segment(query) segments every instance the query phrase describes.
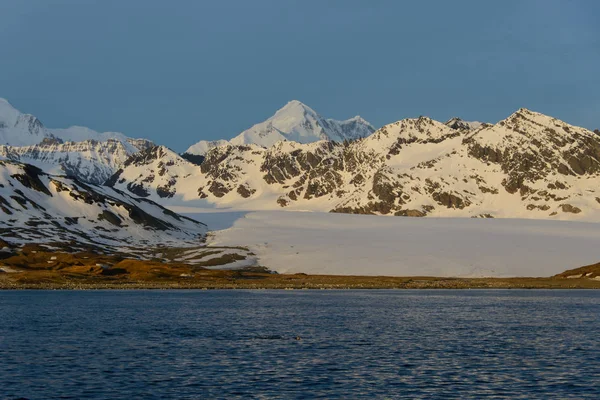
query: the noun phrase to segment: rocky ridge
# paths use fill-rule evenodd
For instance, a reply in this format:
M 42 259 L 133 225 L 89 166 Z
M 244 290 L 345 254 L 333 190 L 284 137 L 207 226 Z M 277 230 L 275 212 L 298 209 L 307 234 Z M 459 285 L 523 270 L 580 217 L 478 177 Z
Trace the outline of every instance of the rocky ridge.
M 170 199 L 188 201 L 201 199 L 214 205 L 261 209 L 291 209 L 406 216 L 546 218 L 600 221 L 598 185 L 600 181 L 600 137 L 593 132 L 526 109 L 521 109 L 495 125 L 465 123 L 454 118 L 444 124 L 425 117 L 406 119 L 384 126 L 368 137 L 344 142 L 321 141 L 303 144 L 283 140 L 267 148 L 255 145 L 229 145 L 216 147 L 207 152 L 200 166 L 191 163 L 164 148 L 150 150 L 142 161 L 133 159 L 108 182 L 110 186 L 139 195 L 168 203 Z

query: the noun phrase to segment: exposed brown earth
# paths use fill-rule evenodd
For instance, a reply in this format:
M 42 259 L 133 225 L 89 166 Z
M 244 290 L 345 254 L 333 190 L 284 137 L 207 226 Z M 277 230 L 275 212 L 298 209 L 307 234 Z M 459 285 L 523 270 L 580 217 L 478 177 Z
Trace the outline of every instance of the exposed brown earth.
M 422 288 L 435 289 L 504 288 L 549 288 L 600 289 L 600 264 L 593 265 L 571 270 L 553 277 L 541 278 L 452 278 L 318 275 L 294 274 L 275 274 L 260 268 L 240 270 L 211 270 L 200 266 L 181 263 L 166 263 L 155 261 L 143 261 L 90 253 L 64 253 L 50 252 L 42 247 L 27 246 L 20 251 L 0 260 L 0 289 L 213 289 L 418 289 Z
M 574 269 L 568 270 L 560 274 L 556 275 L 556 277 L 561 278 L 575 279 L 584 278 L 593 280 L 600 281 L 600 262 L 595 264 L 589 265 Z

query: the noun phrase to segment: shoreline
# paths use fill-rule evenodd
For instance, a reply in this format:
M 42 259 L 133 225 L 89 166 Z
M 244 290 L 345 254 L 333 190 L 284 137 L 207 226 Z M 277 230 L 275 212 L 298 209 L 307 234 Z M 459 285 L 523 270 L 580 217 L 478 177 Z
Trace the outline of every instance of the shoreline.
M 153 260 L 140 260 L 121 257 L 117 255 L 105 255 L 88 252 L 82 253 L 55 252 L 36 246 L 30 245 L 0 260 L 0 290 L 139 290 L 192 289 L 196 290 L 225 289 L 252 289 L 256 290 L 271 289 L 287 290 L 384 289 L 600 289 L 600 263 L 572 269 L 551 277 L 469 278 L 422 276 L 381 276 L 307 274 L 303 273 L 287 274 L 274 273 L 263 267 L 247 267 L 240 269 L 218 269 L 221 264 L 193 265 L 175 261 Z
M 346 290 L 425 289 L 429 290 L 444 289 L 462 290 L 479 289 L 600 289 L 600 281 L 582 278 L 575 279 L 557 278 L 464 278 L 353 276 L 327 275 L 311 275 L 297 274 L 291 275 L 216 270 L 206 279 L 146 280 L 113 279 L 107 280 L 94 277 L 54 277 L 55 279 L 27 277 L 20 277 L 0 276 L 0 289 L 5 291 L 14 290 Z

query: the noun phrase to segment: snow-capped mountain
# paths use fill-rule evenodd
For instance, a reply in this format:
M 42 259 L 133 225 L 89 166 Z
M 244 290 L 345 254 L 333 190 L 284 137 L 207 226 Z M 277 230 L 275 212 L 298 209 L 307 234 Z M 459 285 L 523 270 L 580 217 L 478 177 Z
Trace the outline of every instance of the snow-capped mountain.
M 252 145 L 226 145 L 210 150 L 199 167 L 162 148 L 146 151 L 132 158 L 108 183 L 115 188 L 163 202 L 202 200 L 220 207 L 237 207 L 249 209 L 273 209 L 310 210 L 407 216 L 508 217 L 600 221 L 600 136 L 590 131 L 533 111 L 521 109 L 499 123 L 465 127 L 455 121 L 444 124 L 425 117 L 402 120 L 385 126 L 366 138 L 344 143 L 325 141 L 303 144 L 293 141 L 279 142 L 268 148 Z
M 174 213 L 149 200 L 137 198 L 107 187 L 88 184 L 62 176 L 50 175 L 31 165 L 10 161 L 0 161 L 0 236 L 4 242 L 13 245 L 28 243 L 53 243 L 67 245 L 71 251 L 90 248 L 124 252 L 129 247 L 135 248 L 140 246 L 157 245 L 185 246 L 198 245 L 202 237 L 206 232 L 206 225 Z
M 37 166 L 48 173 L 72 176 L 85 182 L 97 184 L 102 184 L 115 173 L 118 169 L 130 156 L 147 147 L 145 141 L 121 141 L 114 139 L 108 139 L 104 141 L 88 140 L 77 142 L 68 142 L 64 143 L 54 139 L 45 139 L 42 143 L 29 146 L 0 146 L 0 158 L 32 164 Z
M 144 147 L 144 143 L 150 142 L 145 139 L 131 139 L 119 132 L 97 132 L 87 127 L 73 126 L 63 129 L 52 129 L 45 127 L 39 119 L 32 115 L 22 113 L 11 105 L 6 99 L 0 98 L 0 145 L 17 146 L 26 146 L 39 144 L 45 139 L 57 139 L 63 142 L 78 142 L 88 140 L 105 141 L 111 139 L 123 142 L 140 142 L 140 146 Z
M 234 145 L 245 145 L 252 144 L 264 147 L 269 147 L 280 141 L 291 141 L 301 143 L 310 143 L 321 140 L 326 140 L 342 142 L 346 140 L 353 140 L 365 137 L 374 132 L 374 128 L 366 121 L 359 116 L 343 121 L 324 118 L 308 106 L 296 100 L 292 100 L 267 120 L 251 127 L 229 141 L 222 140 L 212 141 L 201 141 L 191 146 L 185 153 L 203 155 L 213 148 L 229 144 Z
M 34 115 L 27 114 L 23 114 L 10 105 L 7 100 L 0 98 L 0 144 L 18 146 L 25 146 L 39 143 L 46 138 L 55 138 Z
M 70 175 L 86 182 L 100 184 L 110 177 L 127 158 L 136 152 L 155 146 L 151 141 L 144 139 L 133 139 L 117 132 L 108 132 L 100 133 L 86 127 L 74 126 L 64 129 L 48 129 L 34 116 L 27 114 L 23 114 L 10 105 L 8 101 L 0 98 L 0 158 L 33 164 L 38 166 L 47 172 Z

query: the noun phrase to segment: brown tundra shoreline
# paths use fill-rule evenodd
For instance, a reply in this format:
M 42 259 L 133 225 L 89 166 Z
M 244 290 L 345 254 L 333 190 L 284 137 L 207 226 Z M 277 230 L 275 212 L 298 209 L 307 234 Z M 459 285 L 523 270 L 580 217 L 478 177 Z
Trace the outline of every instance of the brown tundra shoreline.
M 23 289 L 41 290 L 158 289 L 600 289 L 600 263 L 566 271 L 552 277 L 488 278 L 455 278 L 411 276 L 407 277 L 288 274 L 272 273 L 264 268 L 256 267 L 239 270 L 228 270 L 210 269 L 204 266 L 173 262 L 147 261 L 89 253 L 67 253 L 44 251 L 22 251 L 0 260 L 0 290 Z
M 426 277 L 342 276 L 292 274 L 272 274 L 263 272 L 209 270 L 191 278 L 138 280 L 121 277 L 112 279 L 54 274 L 20 274 L 1 274 L 0 279 L 0 290 L 91 290 L 190 289 L 204 290 L 219 289 L 317 289 L 480 289 L 600 289 L 600 281 L 582 278 L 570 279 L 556 277 L 548 278 L 448 278 Z

